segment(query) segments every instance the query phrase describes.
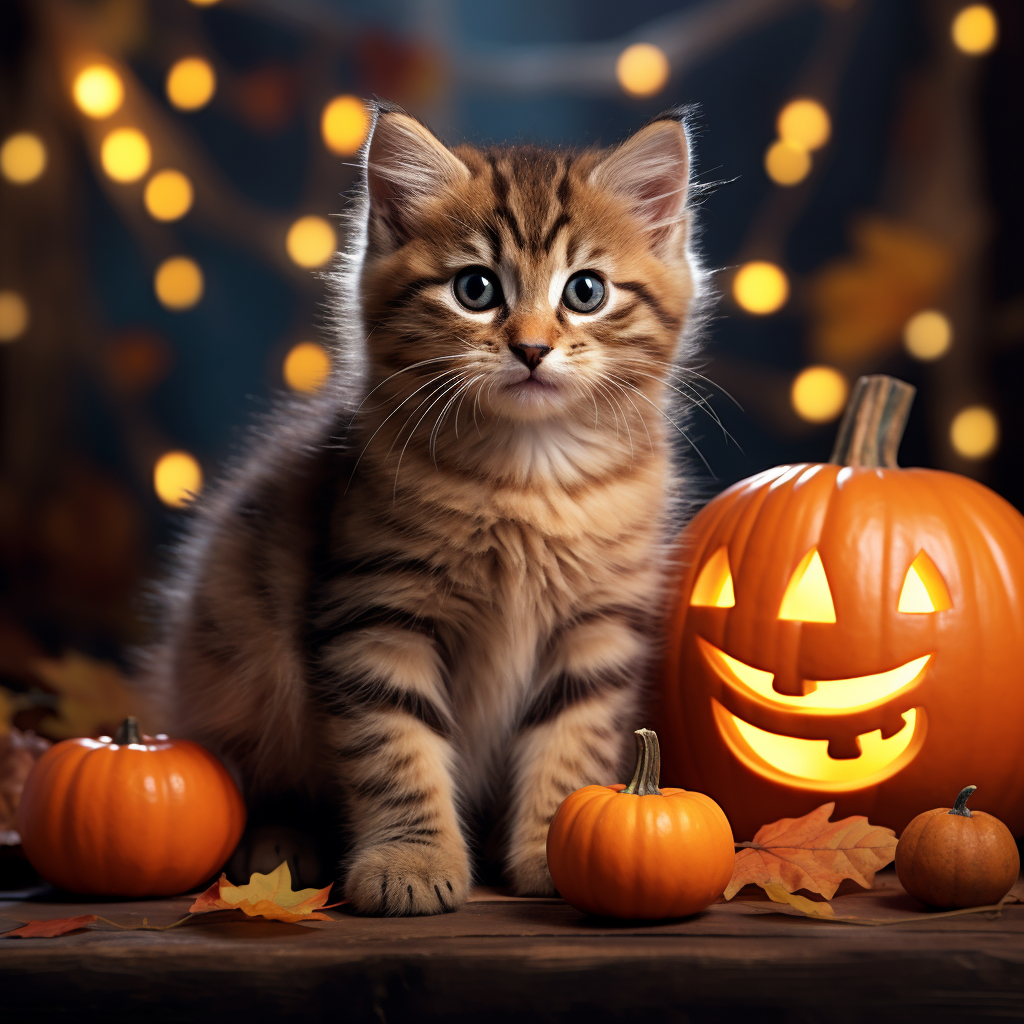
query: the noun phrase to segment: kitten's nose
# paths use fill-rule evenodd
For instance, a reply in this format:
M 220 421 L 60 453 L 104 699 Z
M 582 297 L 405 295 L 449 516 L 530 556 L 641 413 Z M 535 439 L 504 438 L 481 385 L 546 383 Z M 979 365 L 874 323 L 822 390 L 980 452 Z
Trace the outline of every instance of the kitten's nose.
M 536 368 L 547 353 L 551 352 L 551 347 L 543 344 L 510 344 L 510 348 L 515 357 L 532 370 Z

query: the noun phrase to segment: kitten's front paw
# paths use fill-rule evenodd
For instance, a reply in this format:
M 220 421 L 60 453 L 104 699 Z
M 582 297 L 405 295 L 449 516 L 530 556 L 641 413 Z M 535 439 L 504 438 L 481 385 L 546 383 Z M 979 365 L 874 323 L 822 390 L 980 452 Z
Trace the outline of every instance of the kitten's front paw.
M 463 904 L 468 896 L 470 877 L 468 859 L 461 844 L 451 843 L 441 847 L 425 847 L 393 843 L 367 848 L 357 855 L 348 872 L 344 889 L 346 899 L 359 914 L 398 916 L 426 915 L 451 912 Z
M 509 865 L 508 872 L 509 880 L 514 894 L 518 896 L 554 896 L 558 895 L 547 866 L 546 850 L 543 846 L 538 849 L 534 848 L 514 858 Z

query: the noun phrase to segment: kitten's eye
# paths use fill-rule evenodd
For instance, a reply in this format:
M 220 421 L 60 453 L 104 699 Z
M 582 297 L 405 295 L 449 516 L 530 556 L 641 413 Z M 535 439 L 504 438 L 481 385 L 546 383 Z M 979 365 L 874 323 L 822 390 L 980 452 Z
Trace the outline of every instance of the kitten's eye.
M 497 275 L 484 267 L 470 267 L 459 272 L 454 279 L 454 289 L 456 297 L 463 306 L 472 311 L 485 311 L 501 304 L 503 296 Z
M 605 287 L 603 282 L 595 273 L 588 271 L 581 271 L 572 275 L 566 284 L 562 294 L 563 302 L 572 310 L 579 313 L 593 313 L 603 304 L 605 296 Z

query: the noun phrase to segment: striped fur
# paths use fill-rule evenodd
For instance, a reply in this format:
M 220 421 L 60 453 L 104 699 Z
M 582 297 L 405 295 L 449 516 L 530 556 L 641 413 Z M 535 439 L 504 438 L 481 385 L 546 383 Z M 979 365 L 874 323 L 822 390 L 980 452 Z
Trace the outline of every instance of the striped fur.
M 702 282 L 691 252 L 687 144 L 680 119 L 666 115 L 614 150 L 448 149 L 397 108 L 381 107 L 366 153 L 365 194 L 350 217 L 350 245 L 337 264 L 339 365 L 324 395 L 283 409 L 265 424 L 248 458 L 200 503 L 166 600 L 166 639 L 149 660 L 150 681 L 163 693 L 176 729 L 209 745 L 237 768 L 250 799 L 289 792 L 334 797 L 350 840 L 343 869 L 347 896 L 364 913 L 408 914 L 447 911 L 465 900 L 472 872 L 467 820 L 500 817 L 503 869 L 518 894 L 552 893 L 544 852 L 547 825 L 563 796 L 583 784 L 621 779 L 629 730 L 642 710 L 641 684 L 656 634 L 668 539 L 678 523 L 680 484 L 666 419 L 675 368 L 689 356 L 693 306 Z M 506 302 L 484 313 L 469 312 L 455 299 L 452 276 L 470 264 L 490 268 L 500 279 Z M 568 275 L 585 268 L 604 278 L 609 298 L 596 314 L 573 313 L 559 300 Z M 533 373 L 512 352 L 517 344 L 550 349 Z

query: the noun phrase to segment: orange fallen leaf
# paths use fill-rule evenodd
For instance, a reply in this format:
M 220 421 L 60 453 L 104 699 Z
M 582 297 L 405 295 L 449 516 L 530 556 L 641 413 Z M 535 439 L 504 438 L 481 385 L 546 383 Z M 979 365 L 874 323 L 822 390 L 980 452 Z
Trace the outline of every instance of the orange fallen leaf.
M 88 914 L 76 917 L 41 921 L 31 921 L 15 929 L 3 933 L 0 938 L 47 938 L 60 936 L 84 928 L 98 920 L 97 915 Z
M 332 886 L 318 890 L 310 888 L 292 892 L 290 871 L 287 862 L 283 862 L 270 874 L 253 873 L 248 884 L 235 887 L 224 875 L 197 898 L 190 908 L 190 913 L 197 914 L 224 909 L 239 909 L 249 916 L 258 916 L 289 922 L 308 920 L 332 920 L 328 916 L 317 911 L 325 906 Z
M 875 873 L 894 859 L 897 840 L 892 829 L 871 825 L 865 816 L 852 816 L 836 822 L 828 821 L 835 805 L 832 801 L 798 819 L 785 818 L 759 829 L 752 842 L 738 844 L 733 874 L 724 896 L 729 900 L 746 884 L 757 884 L 768 891 L 768 885 L 779 885 L 789 894 L 803 888 L 831 899 L 843 879 L 850 878 L 865 888 L 872 888 Z

